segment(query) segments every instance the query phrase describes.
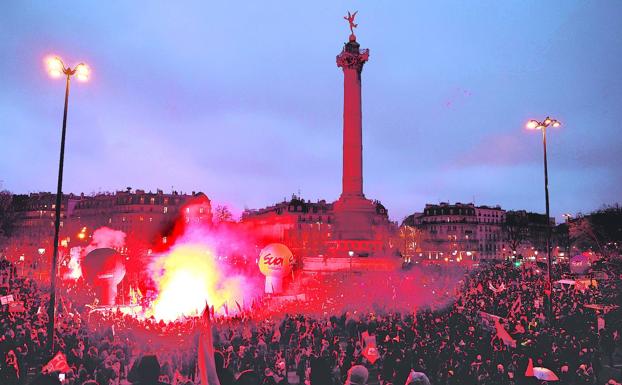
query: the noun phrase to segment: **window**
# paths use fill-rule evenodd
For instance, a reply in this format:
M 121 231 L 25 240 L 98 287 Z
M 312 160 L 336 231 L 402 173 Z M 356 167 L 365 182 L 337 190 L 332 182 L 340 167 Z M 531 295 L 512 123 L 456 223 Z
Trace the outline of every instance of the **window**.
M 168 211 L 168 207 L 165 206 L 163 209 L 163 213 L 166 214 Z

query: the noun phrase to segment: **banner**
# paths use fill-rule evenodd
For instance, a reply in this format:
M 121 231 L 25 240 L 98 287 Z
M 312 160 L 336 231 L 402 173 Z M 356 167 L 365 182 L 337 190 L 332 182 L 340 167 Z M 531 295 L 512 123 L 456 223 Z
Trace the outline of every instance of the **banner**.
M 11 294 L 9 295 L 8 295 L 0 297 L 0 302 L 2 305 L 6 305 L 14 301 L 14 298 L 12 294 Z
M 9 305 L 8 311 L 9 309 L 9 312 L 24 312 L 26 311 L 23 301 L 18 301 L 14 302 L 11 302 L 7 305 Z
M 59 371 L 59 372 L 64 373 L 69 372 L 70 368 L 67 363 L 66 357 L 62 352 L 58 352 L 53 359 L 48 362 L 42 369 L 42 373 L 46 374 Z

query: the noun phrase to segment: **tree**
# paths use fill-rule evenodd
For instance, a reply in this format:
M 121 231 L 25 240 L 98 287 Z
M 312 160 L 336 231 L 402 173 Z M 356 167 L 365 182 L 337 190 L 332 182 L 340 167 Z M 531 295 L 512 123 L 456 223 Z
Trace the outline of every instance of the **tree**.
M 0 191 L 0 237 L 10 237 L 15 227 L 17 219 L 17 215 L 13 198 L 13 195 L 9 191 L 3 190 L 5 191 Z
M 622 244 L 622 207 L 617 204 L 610 206 L 606 206 L 587 215 L 581 215 L 569 223 L 569 231 L 570 237 L 574 244 L 581 249 L 586 249 L 590 248 L 596 250 L 600 253 L 606 255 L 612 252 L 617 252 Z
M 529 236 L 529 222 L 526 211 L 508 211 L 506 214 L 506 218 L 503 226 L 503 230 L 508 244 L 512 251 L 517 251 L 519 247 Z
M 227 205 L 219 205 L 215 208 L 214 213 L 214 215 L 215 223 L 230 222 L 234 221 L 233 220 L 233 215 Z

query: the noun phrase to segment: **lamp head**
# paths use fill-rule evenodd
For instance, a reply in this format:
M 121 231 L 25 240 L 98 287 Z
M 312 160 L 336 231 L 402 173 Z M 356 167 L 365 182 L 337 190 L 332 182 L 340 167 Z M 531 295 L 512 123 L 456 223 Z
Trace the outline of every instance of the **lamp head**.
M 51 77 L 56 78 L 61 77 L 65 70 L 64 65 L 60 58 L 52 56 L 46 58 L 46 64 L 47 70 Z
M 85 63 L 81 63 L 76 66 L 74 70 L 76 78 L 79 80 L 84 82 L 88 80 L 90 74 L 90 70 L 88 66 Z
M 541 124 L 537 121 L 535 120 L 531 120 L 526 124 L 526 128 L 529 129 L 533 130 L 535 129 L 539 129 L 540 125 Z

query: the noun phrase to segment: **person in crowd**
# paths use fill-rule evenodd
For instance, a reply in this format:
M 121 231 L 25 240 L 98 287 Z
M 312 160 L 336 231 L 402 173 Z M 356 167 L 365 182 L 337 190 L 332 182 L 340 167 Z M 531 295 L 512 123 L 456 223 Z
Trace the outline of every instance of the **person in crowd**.
M 556 373 L 564 384 L 601 384 L 621 380 L 602 367 L 615 365 L 621 348 L 622 312 L 618 306 L 622 303 L 621 264 L 611 262 L 606 269 L 607 279 L 599 280 L 599 285 L 580 288 L 554 287 L 550 294 L 554 317 L 546 315 L 547 292 L 542 291 L 547 277 L 536 268 L 503 263 L 483 268 L 464 276 L 454 292 L 454 301 L 407 309 L 403 306 L 363 308 L 366 284 L 363 280 L 348 282 L 362 299 L 346 309 L 335 303 L 328 290 L 338 284 L 339 277 L 311 278 L 309 285 L 316 291 L 305 300 L 277 306 L 255 306 L 256 314 L 214 318 L 212 326 L 214 371 L 221 385 L 240 384 L 285 383 L 341 385 L 345 383 L 357 385 L 369 382 L 395 385 L 425 381 L 411 373 L 421 373 L 434 385 L 486 385 L 491 384 L 514 385 L 524 383 L 529 360 Z M 112 312 L 94 312 L 83 304 L 92 303 L 92 294 L 78 284 L 71 288 L 63 284 L 55 332 L 56 350 L 65 354 L 68 369 L 62 385 L 88 385 L 161 384 L 161 378 L 171 385 L 198 384 L 198 319 L 190 317 L 169 322 Z M 58 375 L 37 375 L 49 360 L 47 327 L 47 291 L 34 280 L 19 276 L 10 263 L 4 263 L 0 269 L 8 284 L 0 289 L 0 295 L 11 295 L 24 305 L 25 311 L 10 311 L 7 304 L 0 306 L 0 385 L 59 383 Z M 367 356 L 363 333 L 376 341 L 378 356 L 374 363 Z M 444 282 L 444 272 L 431 270 L 427 282 Z M 299 313 L 295 310 L 319 305 L 328 311 Z M 500 317 L 499 325 L 508 333 L 502 337 L 493 321 L 494 317 Z M 597 314 L 590 304 L 602 306 Z

